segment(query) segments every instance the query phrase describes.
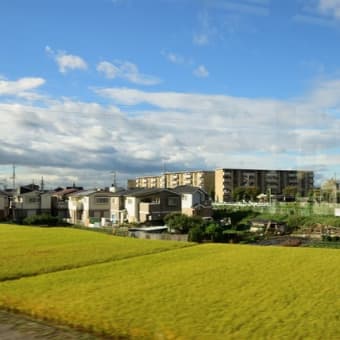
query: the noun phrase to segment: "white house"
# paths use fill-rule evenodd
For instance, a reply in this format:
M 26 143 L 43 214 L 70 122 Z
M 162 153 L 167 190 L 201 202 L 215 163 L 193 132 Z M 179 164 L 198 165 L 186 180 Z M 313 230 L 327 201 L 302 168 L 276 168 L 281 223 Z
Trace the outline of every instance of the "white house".
M 121 223 L 124 221 L 141 223 L 148 222 L 162 221 L 167 214 L 181 211 L 181 203 L 179 194 L 178 194 L 172 190 L 161 188 L 154 188 L 150 189 L 140 188 L 136 189 L 127 190 L 115 193 L 115 197 L 112 200 L 112 215 L 117 223 Z
M 111 219 L 111 198 L 114 194 L 112 192 L 96 189 L 86 190 L 71 194 L 68 197 L 68 203 L 69 213 L 70 217 L 69 222 L 73 224 L 81 224 L 87 226 L 91 226 L 89 224 L 100 223 L 102 218 Z
M 207 193 L 201 188 L 188 185 L 183 185 L 175 187 L 173 190 L 178 193 L 181 197 L 181 201 L 182 213 L 190 216 L 197 215 L 203 217 L 212 217 L 212 210 L 211 201 L 210 201 Z
M 27 192 L 16 195 L 14 199 L 15 205 L 15 215 L 17 219 L 22 219 L 29 216 L 39 214 L 46 213 L 51 214 L 51 192 L 43 192 L 36 190 L 35 191 Z

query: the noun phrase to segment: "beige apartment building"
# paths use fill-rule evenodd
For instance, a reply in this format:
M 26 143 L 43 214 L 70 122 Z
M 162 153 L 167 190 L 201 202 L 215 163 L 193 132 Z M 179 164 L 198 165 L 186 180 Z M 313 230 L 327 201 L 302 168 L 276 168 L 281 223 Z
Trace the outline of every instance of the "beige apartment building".
M 172 189 L 178 186 L 187 185 L 198 187 L 204 190 L 212 197 L 214 197 L 215 185 L 215 171 L 209 171 L 197 170 L 195 171 L 166 172 L 160 175 L 156 176 L 147 176 L 137 177 L 135 183 L 135 188 L 165 188 Z
M 215 202 L 229 202 L 233 200 L 233 191 L 239 187 L 257 187 L 261 193 L 269 193 L 275 196 L 283 195 L 284 189 L 287 187 L 296 187 L 298 193 L 302 196 L 308 196 L 309 191 L 313 190 L 314 182 L 314 173 L 311 171 L 287 170 L 269 170 L 247 169 L 232 169 L 224 168 L 215 170 Z

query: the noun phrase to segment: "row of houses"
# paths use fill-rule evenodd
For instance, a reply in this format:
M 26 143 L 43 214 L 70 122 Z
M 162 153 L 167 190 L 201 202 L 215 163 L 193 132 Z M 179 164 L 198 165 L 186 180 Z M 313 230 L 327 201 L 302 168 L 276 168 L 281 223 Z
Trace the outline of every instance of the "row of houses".
M 156 223 L 162 221 L 167 214 L 175 212 L 180 212 L 190 216 L 197 215 L 204 217 L 210 217 L 212 213 L 211 202 L 206 192 L 201 188 L 190 186 L 179 186 L 173 189 L 164 189 L 166 188 L 118 190 L 114 187 L 104 190 L 100 189 L 82 190 L 75 188 L 60 189 L 53 191 L 34 190 L 23 192 L 19 192 L 12 196 L 5 192 L 0 192 L 0 219 L 11 217 L 16 220 L 21 220 L 28 216 L 45 213 L 51 214 L 73 224 L 81 224 L 87 226 L 100 223 L 111 223 L 116 224 L 127 223 Z
M 261 193 L 268 193 L 280 197 L 284 196 L 285 189 L 289 187 L 294 187 L 300 196 L 306 196 L 314 189 L 314 175 L 313 171 L 292 170 L 274 170 L 252 169 L 241 169 L 224 168 L 211 171 L 198 170 L 194 171 L 166 172 L 160 175 L 136 177 L 136 179 L 128 180 L 128 188 L 174 188 L 180 185 L 191 185 L 199 187 L 206 191 L 214 201 L 219 203 L 233 201 L 235 189 L 242 187 L 256 187 Z

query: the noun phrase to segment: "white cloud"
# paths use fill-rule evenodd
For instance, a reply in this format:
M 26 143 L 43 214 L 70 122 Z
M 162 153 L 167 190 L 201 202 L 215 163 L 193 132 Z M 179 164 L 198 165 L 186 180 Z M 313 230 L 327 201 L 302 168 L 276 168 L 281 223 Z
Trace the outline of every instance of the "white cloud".
M 318 3 L 318 8 L 321 13 L 324 14 L 332 16 L 338 19 L 340 19 L 340 1 L 338 0 L 319 0 Z
M 209 34 L 205 33 L 195 33 L 193 37 L 193 43 L 196 45 L 203 46 L 208 44 L 209 42 Z
M 81 70 L 85 70 L 89 67 L 88 66 L 84 59 L 78 56 L 70 54 L 68 54 L 64 51 L 58 51 L 56 52 L 48 46 L 47 47 L 46 45 L 45 50 L 56 62 L 58 66 L 61 73 L 66 73 L 70 70 L 74 70 L 78 69 Z
M 204 65 L 199 65 L 193 72 L 193 73 L 196 77 L 203 78 L 207 77 L 209 76 L 209 72 L 208 71 Z
M 186 63 L 186 61 L 184 57 L 176 53 L 168 51 L 163 50 L 161 53 L 166 59 L 172 63 L 177 64 L 182 64 Z
M 172 92 L 150 92 L 127 88 L 102 88 L 94 91 L 103 98 L 95 102 L 81 102 L 66 98 L 34 103 L 24 102 L 15 97 L 0 103 L 0 133 L 2 137 L 0 145 L 0 168 L 16 162 L 19 168 L 29 167 L 39 180 L 42 174 L 51 185 L 65 185 L 75 181 L 80 185 L 93 186 L 110 185 L 110 170 L 116 170 L 123 177 L 161 172 L 164 161 L 168 170 L 226 167 L 291 168 L 332 169 L 340 168 L 340 158 L 328 156 L 339 153 L 340 139 L 338 132 L 340 128 L 340 80 L 333 80 L 318 84 L 310 93 L 293 100 L 254 99 L 230 96 Z M 15 93 L 8 84 L 2 87 L 2 93 Z M 38 83 L 21 85 L 21 90 L 33 89 Z M 33 175 L 22 174 L 21 180 L 31 180 Z
M 292 18 L 298 22 L 304 23 L 313 24 L 326 27 L 338 27 L 339 23 L 340 15 L 340 0 L 316 0 L 305 3 L 305 4 L 300 13 L 299 13 Z
M 0 79 L 0 95 L 12 95 L 21 96 L 28 95 L 28 91 L 33 90 L 41 86 L 46 82 L 43 78 L 26 77 L 15 81 L 10 81 L 2 79 Z
M 124 79 L 132 83 L 142 85 L 155 85 L 160 83 L 161 81 L 159 78 L 141 73 L 136 65 L 128 61 L 113 61 L 115 62 L 101 61 L 97 66 L 97 71 L 103 73 L 105 77 L 110 78 L 108 79 L 120 78 Z

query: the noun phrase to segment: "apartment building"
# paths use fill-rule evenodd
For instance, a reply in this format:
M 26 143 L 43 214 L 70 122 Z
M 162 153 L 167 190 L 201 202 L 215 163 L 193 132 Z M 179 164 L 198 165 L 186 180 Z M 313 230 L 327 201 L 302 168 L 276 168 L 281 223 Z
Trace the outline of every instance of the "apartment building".
M 197 170 L 195 171 L 188 171 L 170 172 L 166 172 L 160 175 L 154 176 L 144 176 L 136 178 L 136 188 L 165 188 L 172 189 L 184 185 L 188 185 L 198 187 L 204 190 L 212 197 L 214 197 L 215 185 L 215 171 L 210 171 Z
M 261 193 L 269 193 L 276 196 L 283 195 L 285 187 L 296 187 L 298 193 L 302 196 L 307 196 L 309 191 L 313 189 L 314 181 L 314 173 L 311 171 L 287 170 L 269 170 L 247 169 L 232 169 L 224 168 L 215 170 L 215 202 L 228 202 L 233 200 L 233 193 L 236 188 L 241 187 L 257 187 Z

